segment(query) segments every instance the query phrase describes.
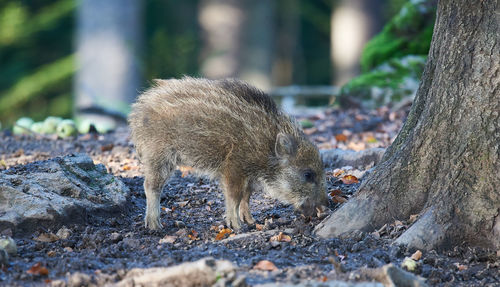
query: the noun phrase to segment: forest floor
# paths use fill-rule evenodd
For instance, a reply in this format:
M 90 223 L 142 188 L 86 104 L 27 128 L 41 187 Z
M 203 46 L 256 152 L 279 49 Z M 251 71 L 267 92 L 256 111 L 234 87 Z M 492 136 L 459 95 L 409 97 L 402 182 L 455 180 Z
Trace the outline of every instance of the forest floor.
M 236 235 L 224 227 L 224 201 L 218 183 L 189 174 L 189 170 L 177 171 L 165 187 L 161 200 L 163 230 L 151 231 L 144 228 L 145 200 L 141 167 L 129 138 L 127 129 L 123 128 L 105 135 L 83 135 L 67 140 L 36 136 L 14 136 L 4 130 L 0 140 L 0 171 L 23 164 L 29 172 L 32 162 L 74 153 L 88 153 L 95 162 L 104 164 L 109 172 L 123 181 L 129 187 L 128 204 L 119 212 L 111 216 L 89 215 L 87 221 L 66 226 L 70 234 L 67 238 L 46 242 L 37 240 L 42 233 L 55 234 L 61 226 L 46 229 L 42 227 L 30 234 L 17 234 L 11 230 L 0 230 L 0 234 L 13 236 L 19 250 L 8 264 L 0 268 L 0 286 L 24 286 L 56 283 L 60 285 L 100 285 L 119 281 L 129 269 L 176 265 L 208 257 L 228 260 L 237 266 L 237 276 L 244 278 L 248 285 L 282 282 L 289 284 L 335 280 L 355 282 L 365 280 L 359 271 L 364 268 L 377 268 L 391 262 L 399 267 L 405 258 L 413 255 L 417 251 L 391 245 L 392 240 L 407 229 L 410 223 L 401 218 L 373 233 L 360 233 L 356 238 L 340 239 L 324 239 L 313 236 L 313 229 L 325 216 L 306 218 L 295 211 L 289 205 L 278 202 L 261 193 L 254 194 L 251 199 L 251 211 L 258 224 L 246 227 Z M 372 147 L 387 147 L 397 134 L 406 116 L 407 109 L 393 112 L 385 107 L 376 111 L 344 110 L 329 110 L 313 116 L 298 119 L 304 124 L 306 134 L 322 149 L 336 148 L 362 150 Z M 495 250 L 457 246 L 451 250 L 423 252 L 414 273 L 426 279 L 427 284 L 434 286 L 500 286 L 500 256 Z M 329 209 L 334 210 L 354 194 L 360 183 L 345 184 L 342 180 L 341 171 L 327 168 L 328 191 L 333 197 Z M 267 266 L 270 271 L 263 270 L 258 263 L 263 260 L 272 261 Z M 48 274 L 33 271 L 36 266 L 47 267 Z M 79 279 L 67 280 L 72 276 L 80 276 Z

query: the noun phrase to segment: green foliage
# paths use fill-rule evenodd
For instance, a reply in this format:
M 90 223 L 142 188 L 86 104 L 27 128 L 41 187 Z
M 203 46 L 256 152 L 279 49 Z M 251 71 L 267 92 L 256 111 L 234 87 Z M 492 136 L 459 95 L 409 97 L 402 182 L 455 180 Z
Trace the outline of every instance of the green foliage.
M 71 105 L 72 75 L 74 71 L 73 54 L 73 42 L 74 12 L 77 4 L 76 0 L 40 0 L 36 1 L 0 1 L 0 64 L 0 115 L 0 119 L 9 125 L 22 114 L 34 118 L 43 118 L 48 112 L 62 116 L 70 116 L 72 109 Z
M 378 67 L 353 79 L 341 88 L 340 95 L 340 102 L 343 106 L 353 104 L 367 108 L 374 108 L 383 105 L 396 102 L 407 96 L 411 96 L 415 92 L 418 87 L 418 83 L 424 68 L 426 56 L 416 56 L 411 55 L 400 58 L 395 58 L 390 60 Z
M 366 44 L 361 59 L 361 65 L 363 72 L 367 72 L 392 58 L 397 58 L 406 55 L 427 55 L 430 45 L 434 23 L 435 5 L 434 1 L 422 0 L 418 0 L 405 3 L 399 12 L 384 27 L 382 31 Z
M 199 71 L 199 61 L 198 56 L 200 52 L 201 40 L 198 34 L 199 29 L 197 19 L 199 0 L 172 1 L 154 0 L 145 1 L 146 6 L 145 13 L 145 38 L 146 44 L 143 57 L 144 61 L 143 66 L 145 79 L 181 77 L 186 74 L 189 75 L 198 75 Z

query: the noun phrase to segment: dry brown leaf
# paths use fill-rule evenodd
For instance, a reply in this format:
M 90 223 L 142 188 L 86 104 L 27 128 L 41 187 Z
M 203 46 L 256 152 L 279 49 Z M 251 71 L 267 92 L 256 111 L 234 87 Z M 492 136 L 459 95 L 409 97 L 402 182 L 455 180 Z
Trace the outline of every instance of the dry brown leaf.
M 395 220 L 394 225 L 395 226 L 403 226 L 403 223 L 399 220 Z
M 412 254 L 410 258 L 416 261 L 420 260 L 422 256 L 422 252 L 419 250 L 416 251 L 416 252 Z
M 454 263 L 454 264 L 457 268 L 459 271 L 467 270 L 468 268 L 468 266 L 467 265 L 463 265 L 459 263 Z
M 259 224 L 255 224 L 255 226 L 258 231 L 262 231 L 264 226 L 265 225 Z
M 291 241 L 291 237 L 288 235 L 282 233 L 284 232 L 279 232 L 279 234 L 271 237 L 270 240 L 270 241 L 283 242 L 289 242 Z
M 252 268 L 256 270 L 270 271 L 274 271 L 278 269 L 273 262 L 266 260 L 261 260 Z
M 333 196 L 332 199 L 333 202 L 336 203 L 343 203 L 347 202 L 347 199 L 343 198 L 345 197 L 337 196 Z
M 345 171 L 341 169 L 335 169 L 333 172 L 333 176 L 335 177 L 339 177 L 341 175 L 345 173 Z
M 329 279 L 325 276 L 322 276 L 319 280 L 319 281 L 324 282 L 325 282 Z
M 124 165 L 122 168 L 123 171 L 126 171 L 131 170 L 131 167 L 128 165 Z
M 347 140 L 347 136 L 343 134 L 337 134 L 336 136 L 335 134 L 335 139 L 339 142 L 346 142 Z
M 114 146 L 114 144 L 110 143 L 112 144 L 109 144 L 101 146 L 101 151 L 103 152 L 112 150 Z
M 342 194 L 342 191 L 339 189 L 333 189 L 335 190 L 331 190 L 329 194 L 330 194 L 331 197 L 338 196 Z
M 194 241 L 195 240 L 199 240 L 198 236 L 198 232 L 195 230 L 191 230 L 191 231 L 188 235 L 188 237 L 189 239 Z
M 223 228 L 225 229 L 220 230 L 218 234 L 216 235 L 215 239 L 216 241 L 220 241 L 220 240 L 224 239 L 227 234 L 231 234 L 232 230 L 228 228 Z
M 415 215 L 410 215 L 409 222 L 411 224 L 413 223 L 417 220 L 419 215 L 417 214 L 413 214 Z
M 26 271 L 28 274 L 45 276 L 49 274 L 49 272 L 47 268 L 42 266 L 40 262 L 36 263 L 30 268 L 30 269 Z
M 186 206 L 189 202 L 189 200 L 185 201 L 177 202 L 177 205 L 182 208 Z
M 176 241 L 177 237 L 178 236 L 166 235 L 161 239 L 159 240 L 159 244 L 172 243 L 174 243 Z
M 350 142 L 347 146 L 348 148 L 353 150 L 356 151 L 361 151 L 366 149 L 366 144 L 363 142 Z
M 51 250 L 47 252 L 47 256 L 49 257 L 53 257 L 56 256 L 56 251 L 52 250 Z
M 60 239 L 58 236 L 52 233 L 43 233 L 38 236 L 39 237 L 34 238 L 34 240 L 42 242 L 54 242 Z
M 341 180 L 344 184 L 352 184 L 357 183 L 359 182 L 358 178 L 353 175 L 346 175 L 342 177 Z
M 180 166 L 178 167 L 182 174 L 181 177 L 184 177 L 188 175 L 193 172 L 194 169 L 192 167 L 184 166 Z

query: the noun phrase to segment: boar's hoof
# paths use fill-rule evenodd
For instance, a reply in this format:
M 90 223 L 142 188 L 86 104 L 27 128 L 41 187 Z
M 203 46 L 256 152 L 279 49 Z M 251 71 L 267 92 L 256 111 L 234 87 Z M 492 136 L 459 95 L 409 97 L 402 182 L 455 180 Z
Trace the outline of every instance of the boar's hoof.
M 158 217 L 155 218 L 147 217 L 145 219 L 145 227 L 150 229 L 151 230 L 157 230 L 162 228 L 163 226 L 160 221 L 160 218 Z

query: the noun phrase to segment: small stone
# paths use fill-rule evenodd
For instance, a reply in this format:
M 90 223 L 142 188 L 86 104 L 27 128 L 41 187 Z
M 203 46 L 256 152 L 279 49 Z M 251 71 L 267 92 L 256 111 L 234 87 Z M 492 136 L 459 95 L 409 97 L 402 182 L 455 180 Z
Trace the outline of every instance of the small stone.
M 60 239 L 66 239 L 70 237 L 72 233 L 70 229 L 69 229 L 64 226 L 58 230 L 56 234 Z
M 185 228 L 186 226 L 184 222 L 183 221 L 179 221 L 177 219 L 175 222 L 175 226 L 179 228 Z
M 10 237 L 0 238 L 0 248 L 4 249 L 10 256 L 15 256 L 17 253 L 17 246 L 14 240 Z
M 123 238 L 123 237 L 120 233 L 116 232 L 112 232 L 110 236 L 110 240 L 114 243 L 116 243 L 122 240 Z

